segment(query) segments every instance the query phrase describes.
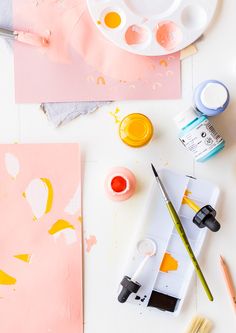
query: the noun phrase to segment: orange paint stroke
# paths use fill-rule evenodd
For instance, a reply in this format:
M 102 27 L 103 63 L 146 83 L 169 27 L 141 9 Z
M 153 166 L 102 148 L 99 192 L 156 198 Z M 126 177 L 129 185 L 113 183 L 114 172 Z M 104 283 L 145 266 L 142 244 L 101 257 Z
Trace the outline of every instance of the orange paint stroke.
M 105 78 L 101 76 L 99 78 L 98 76 L 96 83 L 97 81 L 97 85 L 102 85 L 100 84 L 105 85 L 106 83 Z
M 168 253 L 165 253 L 163 260 L 161 264 L 160 271 L 166 273 L 168 273 L 170 271 L 176 271 L 178 268 L 178 261 Z
M 164 67 L 168 67 L 168 63 L 165 59 L 161 59 L 159 63 L 160 63 L 160 65 Z
M 92 235 L 90 235 L 90 237 L 85 239 L 86 243 L 86 251 L 89 253 L 91 250 L 93 246 L 97 244 L 97 241 L 96 236 Z

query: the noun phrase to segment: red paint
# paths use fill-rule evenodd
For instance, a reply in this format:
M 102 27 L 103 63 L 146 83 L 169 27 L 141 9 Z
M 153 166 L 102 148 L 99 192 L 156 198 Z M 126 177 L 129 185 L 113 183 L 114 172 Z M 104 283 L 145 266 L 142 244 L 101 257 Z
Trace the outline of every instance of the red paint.
M 113 178 L 111 182 L 111 187 L 114 192 L 120 193 L 124 191 L 127 187 L 127 181 L 121 176 L 117 176 Z

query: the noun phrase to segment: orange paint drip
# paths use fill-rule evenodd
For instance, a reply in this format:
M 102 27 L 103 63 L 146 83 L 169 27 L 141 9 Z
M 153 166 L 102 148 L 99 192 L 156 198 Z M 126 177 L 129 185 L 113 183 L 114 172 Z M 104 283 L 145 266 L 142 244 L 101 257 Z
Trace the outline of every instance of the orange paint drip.
M 168 273 L 170 271 L 176 271 L 178 268 L 178 261 L 174 258 L 168 253 L 167 252 L 164 256 L 160 269 L 161 272 Z
M 105 25 L 109 28 L 114 29 L 120 26 L 121 22 L 121 16 L 116 12 L 110 12 L 107 14 L 106 15 L 104 19 Z

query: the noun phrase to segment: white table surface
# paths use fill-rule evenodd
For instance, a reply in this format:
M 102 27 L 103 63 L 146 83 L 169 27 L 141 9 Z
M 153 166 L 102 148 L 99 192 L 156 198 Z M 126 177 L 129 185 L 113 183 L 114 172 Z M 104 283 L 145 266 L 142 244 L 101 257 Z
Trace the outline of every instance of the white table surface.
M 236 321 L 219 268 L 219 254 L 225 256 L 231 268 L 232 274 L 236 282 L 236 219 L 235 215 L 236 183 L 236 45 L 235 37 L 236 27 L 236 0 L 221 0 L 215 22 L 202 41 L 198 43 L 199 53 L 183 62 L 183 99 L 176 101 L 119 102 L 103 108 L 91 115 L 82 117 L 56 130 L 48 121 L 37 105 L 15 105 L 14 98 L 13 59 L 10 50 L 4 41 L 0 40 L 0 143 L 69 142 L 80 142 L 83 154 L 84 176 L 84 236 L 96 235 L 98 243 L 89 253 L 85 253 L 85 333 L 145 333 L 164 333 L 183 332 L 188 322 L 196 313 L 200 313 L 211 319 L 215 325 L 213 333 L 236 333 Z M 216 300 L 210 303 L 195 277 L 180 316 L 176 318 L 157 311 L 148 311 L 128 304 L 122 305 L 117 302 L 116 293 L 130 240 L 134 232 L 146 198 L 152 177 L 149 165 L 151 161 L 160 167 L 169 167 L 188 174 L 207 179 L 219 185 L 222 192 L 219 208 L 218 217 L 222 224 L 222 230 L 216 234 L 210 233 L 200 261 Z M 193 88 L 203 79 L 220 79 L 230 88 L 232 99 L 229 109 L 226 113 L 211 120 L 226 140 L 226 149 L 212 160 L 204 164 L 197 164 L 179 143 L 177 137 L 178 132 L 172 119 L 176 114 L 190 106 Z M 149 116 L 156 128 L 155 139 L 145 148 L 134 150 L 121 143 L 117 134 L 117 125 L 110 114 L 117 106 L 120 110 L 121 116 L 134 112 L 140 112 Z M 109 201 L 105 194 L 103 184 L 106 175 L 111 166 L 127 166 L 136 174 L 138 181 L 138 190 L 136 195 L 126 202 L 116 203 Z

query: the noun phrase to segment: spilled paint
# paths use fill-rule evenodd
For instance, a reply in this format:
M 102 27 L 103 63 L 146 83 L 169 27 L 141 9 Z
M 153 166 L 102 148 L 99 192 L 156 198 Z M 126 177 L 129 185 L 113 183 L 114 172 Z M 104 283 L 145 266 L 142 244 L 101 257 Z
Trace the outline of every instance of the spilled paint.
M 115 123 L 118 124 L 122 123 L 121 122 L 121 120 L 118 114 L 119 114 L 120 110 L 119 108 L 115 108 L 117 109 L 113 112 L 109 112 L 110 115 L 115 119 Z
M 176 271 L 178 268 L 178 261 L 168 253 L 165 253 L 160 269 L 161 272 L 168 273 L 170 271 Z
M 0 285 L 12 285 L 16 284 L 16 279 L 13 277 L 4 272 L 5 271 L 0 270 Z
M 86 251 L 89 253 L 91 251 L 92 247 L 96 245 L 97 243 L 97 241 L 96 236 L 92 235 L 90 235 L 90 237 L 85 239 L 86 243 Z
M 17 254 L 19 255 L 14 255 L 14 258 L 16 258 L 27 263 L 30 263 L 32 255 L 30 254 Z

